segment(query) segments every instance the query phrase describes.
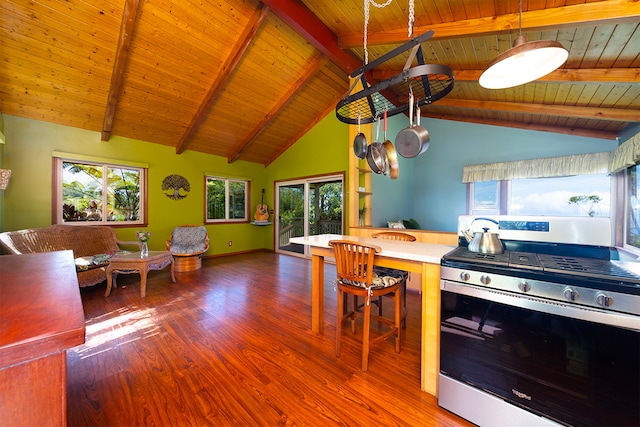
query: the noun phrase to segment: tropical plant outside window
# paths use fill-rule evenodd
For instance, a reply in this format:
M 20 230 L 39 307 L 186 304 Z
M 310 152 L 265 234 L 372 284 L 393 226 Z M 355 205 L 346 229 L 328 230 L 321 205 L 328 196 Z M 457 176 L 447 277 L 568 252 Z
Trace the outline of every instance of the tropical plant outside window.
M 245 221 L 249 219 L 248 208 L 248 181 L 206 176 L 206 222 Z
M 310 183 L 308 195 L 309 217 L 309 223 L 312 227 L 323 222 L 334 221 L 341 224 L 342 220 L 342 199 L 343 195 L 342 182 L 330 182 Z M 280 221 L 283 226 L 294 224 L 298 220 L 304 218 L 305 203 L 304 202 L 304 184 L 296 186 L 289 186 L 281 190 L 279 195 L 280 211 Z
M 58 159 L 61 176 L 61 206 L 59 214 L 60 222 L 142 223 L 141 212 L 144 169 L 105 164 L 77 162 Z

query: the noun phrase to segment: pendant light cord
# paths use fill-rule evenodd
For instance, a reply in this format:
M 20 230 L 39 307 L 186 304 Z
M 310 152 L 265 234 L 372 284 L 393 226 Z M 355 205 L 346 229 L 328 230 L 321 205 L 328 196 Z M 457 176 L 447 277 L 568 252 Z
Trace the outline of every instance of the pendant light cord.
M 520 0 L 519 5 L 519 36 L 522 36 L 522 0 Z

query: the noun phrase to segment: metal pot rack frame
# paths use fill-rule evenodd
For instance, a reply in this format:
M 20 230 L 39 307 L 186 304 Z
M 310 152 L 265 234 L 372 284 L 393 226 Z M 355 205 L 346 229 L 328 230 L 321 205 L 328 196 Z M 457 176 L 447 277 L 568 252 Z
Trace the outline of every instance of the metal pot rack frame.
M 413 92 L 416 106 L 421 106 L 433 103 L 450 93 L 454 85 L 453 71 L 449 67 L 438 64 L 425 64 L 422 49 L 421 43 L 431 38 L 435 32 L 431 30 L 396 48 L 377 59 L 351 73 L 350 78 L 357 78 L 349 89 L 346 96 L 336 105 L 336 117 L 341 121 L 348 124 L 366 124 L 371 123 L 381 117 L 386 108 L 388 117 L 408 111 L 408 105 L 409 91 Z M 367 83 L 365 74 L 377 66 L 410 49 L 412 49 L 403 71 L 395 76 L 371 86 Z M 400 105 L 394 105 L 382 94 L 386 91 L 391 91 L 398 96 L 397 101 Z M 349 94 L 360 80 L 363 89 L 353 94 Z M 409 68 L 415 57 L 419 65 Z

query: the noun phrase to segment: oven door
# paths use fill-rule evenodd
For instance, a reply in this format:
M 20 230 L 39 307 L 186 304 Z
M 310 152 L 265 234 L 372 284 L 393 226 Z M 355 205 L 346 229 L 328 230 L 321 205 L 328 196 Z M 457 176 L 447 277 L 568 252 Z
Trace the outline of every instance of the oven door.
M 610 324 L 584 320 L 593 317 L 600 321 L 607 318 L 601 314 L 591 316 L 595 311 L 543 300 L 536 299 L 443 280 L 441 284 L 441 324 L 440 365 L 441 377 L 474 389 L 501 401 L 562 424 L 585 426 L 640 426 L 640 356 L 640 331 L 617 326 L 619 320 L 614 318 Z M 470 400 L 466 405 L 473 406 L 478 403 Z M 576 309 L 586 312 L 577 315 Z M 568 316 L 561 314 L 564 308 Z M 635 320 L 627 318 L 625 323 Z

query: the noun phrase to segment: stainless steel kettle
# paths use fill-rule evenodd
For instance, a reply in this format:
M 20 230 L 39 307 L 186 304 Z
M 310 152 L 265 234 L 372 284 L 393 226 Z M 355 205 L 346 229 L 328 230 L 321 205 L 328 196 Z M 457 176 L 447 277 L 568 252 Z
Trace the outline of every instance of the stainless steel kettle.
M 485 227 L 482 232 L 474 232 L 472 237 L 470 230 L 461 230 L 468 243 L 468 249 L 473 252 L 488 254 L 500 254 L 504 252 L 504 247 L 499 237 L 498 233 L 489 232 L 489 228 Z M 499 225 L 499 222 L 489 218 L 476 218 L 472 221 L 472 225 L 477 220 L 486 220 Z

